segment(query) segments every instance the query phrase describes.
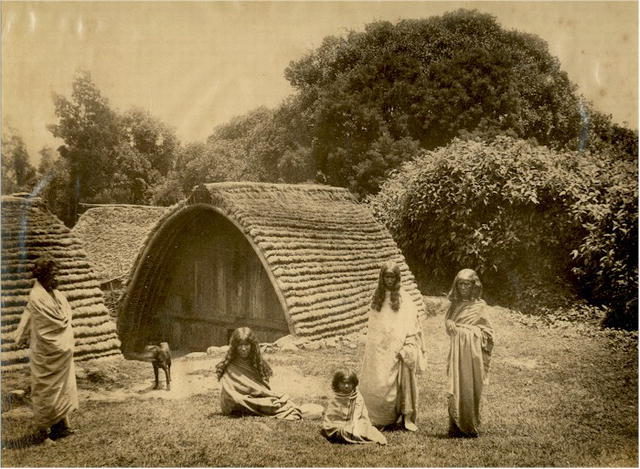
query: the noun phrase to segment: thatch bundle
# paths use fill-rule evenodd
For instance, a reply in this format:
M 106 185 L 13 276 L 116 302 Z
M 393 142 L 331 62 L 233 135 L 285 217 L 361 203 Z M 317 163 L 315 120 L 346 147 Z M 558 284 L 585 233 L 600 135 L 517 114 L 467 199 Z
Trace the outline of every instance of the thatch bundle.
M 164 207 L 132 205 L 100 205 L 89 209 L 82 214 L 71 232 L 81 241 L 100 283 L 110 282 L 117 279 L 125 280 L 140 249 L 148 233 L 168 209 Z
M 2 196 L 2 269 L 1 364 L 4 371 L 24 366 L 28 361 L 28 349 L 18 349 L 11 338 L 19 322 L 34 281 L 30 272 L 34 259 L 48 252 L 59 264 L 59 289 L 67 298 L 73 309 L 73 325 L 76 342 L 75 353 L 76 360 L 86 360 L 119 354 L 120 343 L 117 337 L 115 327 L 103 302 L 103 297 L 94 273 L 80 243 L 62 223 L 44 207 L 40 199 L 9 196 Z
M 151 252 L 167 249 L 156 240 L 170 238 L 161 236 L 163 230 L 178 230 L 173 221 L 181 214 L 196 207 L 212 207 L 237 226 L 252 245 L 272 276 L 292 333 L 312 340 L 355 332 L 365 327 L 372 293 L 376 285 L 381 264 L 391 259 L 400 265 L 404 286 L 420 310 L 425 311 L 422 298 L 403 256 L 386 229 L 376 222 L 367 207 L 361 204 L 345 189 L 325 186 L 254 183 L 216 183 L 199 186 L 187 201 L 176 206 L 161 219 L 149 235 L 130 276 L 131 282 L 125 293 L 123 314 L 144 314 L 145 291 L 153 291 L 153 265 L 144 265 Z

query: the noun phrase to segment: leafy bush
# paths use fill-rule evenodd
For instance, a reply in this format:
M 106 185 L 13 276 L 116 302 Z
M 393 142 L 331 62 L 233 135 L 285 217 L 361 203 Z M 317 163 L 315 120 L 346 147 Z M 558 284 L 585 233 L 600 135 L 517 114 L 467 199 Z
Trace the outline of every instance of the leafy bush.
M 638 176 L 636 163 L 605 160 L 596 161 L 590 175 L 591 189 L 573 209 L 576 217 L 586 231 L 581 243 L 572 253 L 575 263 L 573 270 L 581 282 L 583 296 L 596 303 L 610 306 L 604 325 L 629 329 L 637 328 L 638 314 L 637 289 L 638 281 Z
M 580 296 L 597 303 L 611 305 L 620 317 L 612 315 L 612 323 L 626 327 L 634 326 L 630 307 L 637 298 L 637 177 L 633 164 L 611 160 L 604 156 L 570 152 L 559 153 L 531 143 L 506 137 L 497 137 L 490 142 L 455 140 L 446 147 L 430 152 L 406 164 L 386 181 L 378 195 L 369 198 L 369 203 L 377 217 L 388 227 L 408 259 L 424 294 L 440 294 L 446 291 L 458 269 L 472 267 L 482 276 L 488 299 L 530 312 L 541 306 L 552 307 L 567 306 Z

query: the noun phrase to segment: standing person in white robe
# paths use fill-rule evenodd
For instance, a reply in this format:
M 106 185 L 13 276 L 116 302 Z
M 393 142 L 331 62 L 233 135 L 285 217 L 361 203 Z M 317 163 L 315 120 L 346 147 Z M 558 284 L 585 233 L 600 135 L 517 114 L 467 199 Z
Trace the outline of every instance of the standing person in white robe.
M 36 280 L 30 292 L 28 302 L 14 337 L 19 346 L 30 342 L 31 396 L 35 423 L 41 435 L 46 438 L 47 429 L 51 429 L 49 436 L 52 440 L 65 437 L 73 433 L 69 426 L 68 415 L 71 411 L 78 408 L 78 401 L 74 363 L 74 337 L 72 329 L 72 313 L 70 305 L 61 292 L 56 289 L 58 268 L 54 259 L 48 256 L 43 256 L 35 261 L 32 272 Z
M 424 351 L 423 338 L 418 316 L 418 309 L 410 296 L 401 286 L 401 276 L 399 266 L 391 261 L 382 266 L 377 287 L 372 298 L 371 310 L 369 314 L 367 338 L 360 382 L 360 389 L 365 401 L 372 424 L 379 427 L 399 425 L 410 431 L 417 431 L 418 392 L 415 372 L 422 371 L 424 362 Z

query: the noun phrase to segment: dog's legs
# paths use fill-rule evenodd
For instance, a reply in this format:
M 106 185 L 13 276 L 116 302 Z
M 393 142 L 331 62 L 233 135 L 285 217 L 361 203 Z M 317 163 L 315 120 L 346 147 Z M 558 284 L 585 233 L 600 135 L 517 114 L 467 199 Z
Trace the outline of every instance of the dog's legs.
M 166 389 L 169 390 L 170 390 L 171 377 L 170 373 L 170 369 L 171 365 L 169 364 L 164 368 L 166 384 Z
M 159 387 L 159 367 L 154 361 L 153 365 L 155 381 L 154 389 L 158 389 Z

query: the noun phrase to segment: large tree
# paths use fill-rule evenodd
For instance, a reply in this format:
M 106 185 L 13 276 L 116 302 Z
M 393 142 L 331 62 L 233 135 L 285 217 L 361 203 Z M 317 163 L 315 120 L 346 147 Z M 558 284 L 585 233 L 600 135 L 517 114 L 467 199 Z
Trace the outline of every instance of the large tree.
M 547 43 L 535 36 L 502 28 L 493 16 L 472 11 L 461 10 L 441 16 L 415 20 L 404 20 L 397 23 L 377 22 L 367 25 L 364 32 L 351 32 L 344 37 L 327 37 L 319 48 L 289 65 L 285 75 L 297 91 L 297 97 L 307 108 L 312 157 L 317 168 L 331 184 L 346 186 L 359 193 L 375 192 L 388 171 L 416 155 L 418 148 L 429 150 L 445 145 L 455 137 L 468 133 L 507 134 L 555 147 L 577 148 L 585 117 L 575 88 L 561 68 L 559 61 L 549 53 Z
M 316 175 L 314 164 L 310 152 L 310 135 L 308 131 L 309 126 L 305 106 L 296 96 L 287 99 L 274 110 L 260 107 L 215 128 L 207 140 L 206 149 L 207 157 L 198 158 L 199 166 L 191 164 L 190 174 L 198 173 L 202 178 L 206 173 L 211 181 L 244 179 L 268 182 L 287 182 L 292 183 L 312 181 Z
M 162 176 L 166 176 L 172 165 L 180 144 L 175 133 L 175 130 L 144 110 L 134 108 L 124 113 L 121 119 L 125 141 L 140 154 L 144 155 L 149 162 L 152 169 L 156 171 Z
M 90 73 L 83 71 L 77 74 L 73 82 L 71 98 L 56 94 L 54 97 L 55 113 L 59 120 L 57 124 L 48 126 L 53 135 L 64 140 L 64 144 L 57 149 L 68 165 L 70 180 L 67 195 L 70 211 L 65 218 L 66 223 L 74 223 L 77 212 L 77 204 L 82 201 L 93 202 L 98 194 L 111 184 L 116 158 L 116 150 L 121 136 L 118 115 L 110 106 L 108 100 L 103 96 L 92 80 Z
M 307 144 L 296 127 L 303 114 L 294 99 L 286 101 L 273 111 L 261 106 L 244 115 L 236 117 L 226 124 L 218 126 L 208 138 L 205 146 L 201 148 L 201 156 L 189 158 L 189 163 L 183 165 L 185 176 L 185 189 L 197 179 L 208 178 L 208 182 L 227 180 L 251 180 L 269 182 L 301 182 L 314 179 L 314 173 Z
M 68 195 L 68 190 L 70 182 L 69 167 L 67 161 L 59 157 L 59 153 L 50 147 L 43 147 L 40 151 L 40 162 L 37 169 L 38 179 L 38 193 L 46 203 L 50 211 L 55 214 L 70 226 L 73 224 L 66 218 L 71 211 Z
M 23 140 L 14 129 L 8 126 L 3 126 L 2 137 L 2 153 L 1 157 L 2 169 L 2 194 L 9 194 L 24 191 L 30 191 L 35 183 L 35 168 L 31 165 L 29 155 Z
M 111 183 L 96 198 L 101 202 L 112 202 L 138 204 L 151 203 L 156 186 L 163 184 L 172 166 L 180 145 L 174 130 L 144 110 L 134 108 L 119 116 L 119 142 L 116 148 L 116 156 Z
M 68 184 L 66 196 L 69 212 L 61 216 L 67 224 L 73 224 L 76 218 L 78 202 L 147 204 L 152 201 L 157 187 L 165 184 L 180 145 L 174 130 L 144 110 L 133 109 L 121 114 L 111 108 L 108 101 L 93 82 L 89 73 L 84 71 L 77 74 L 72 85 L 72 93 L 70 98 L 60 95 L 53 96 L 58 123 L 49 127 L 53 135 L 64 140 L 64 144 L 58 149 L 65 164 L 60 166 L 67 174 Z

